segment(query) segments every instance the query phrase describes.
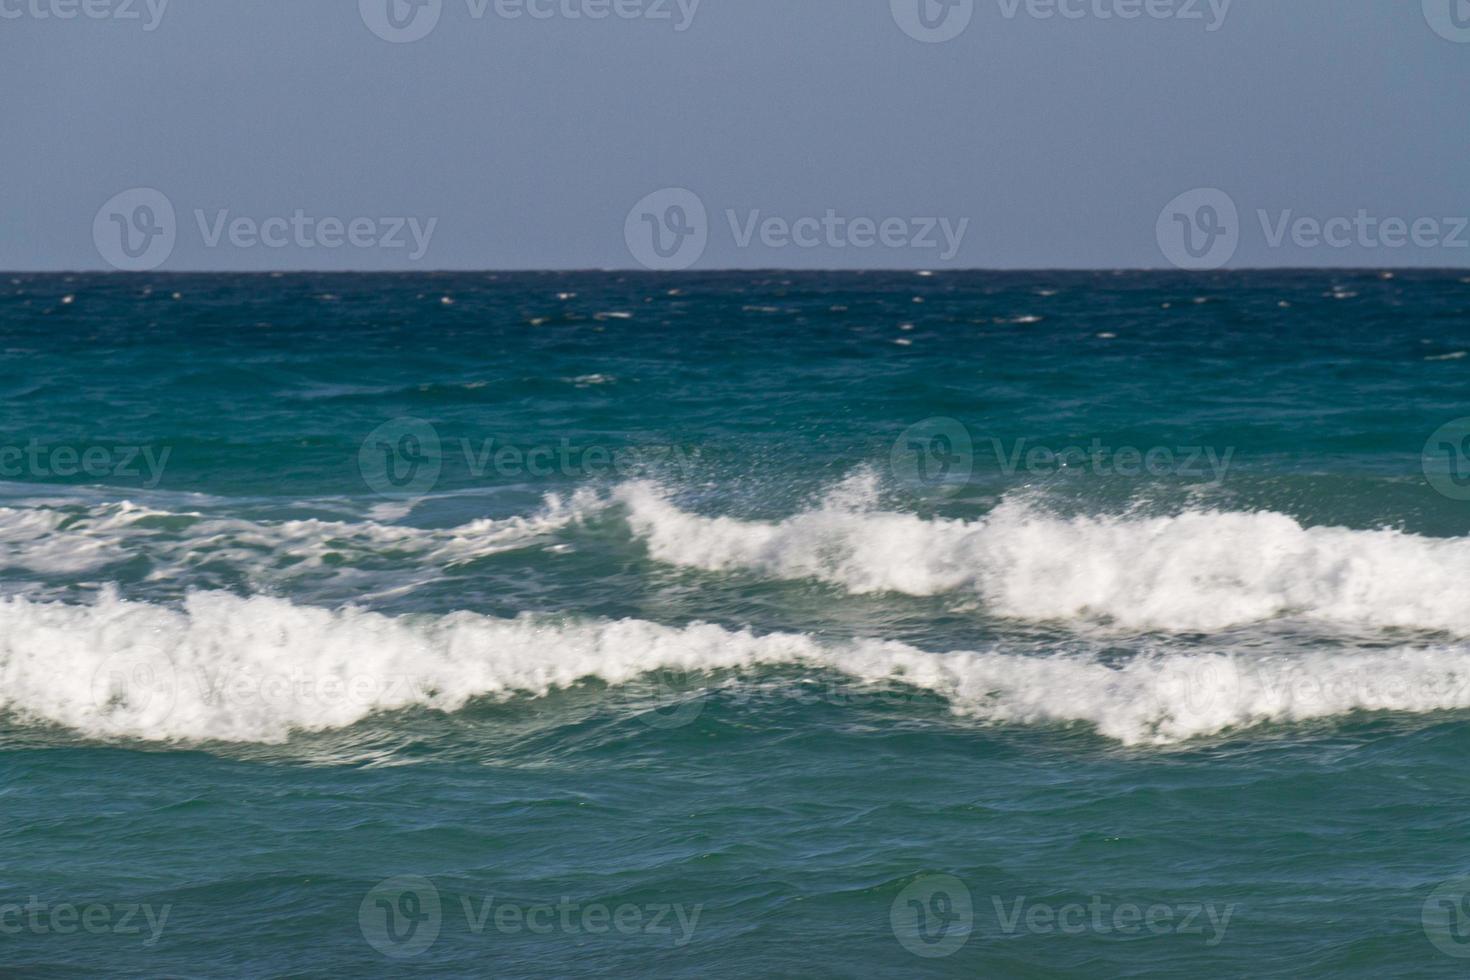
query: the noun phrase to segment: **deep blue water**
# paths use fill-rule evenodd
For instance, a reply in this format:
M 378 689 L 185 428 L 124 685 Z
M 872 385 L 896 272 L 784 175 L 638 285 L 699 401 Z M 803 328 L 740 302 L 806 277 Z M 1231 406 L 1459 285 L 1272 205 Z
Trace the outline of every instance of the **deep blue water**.
M 0 278 L 0 594 L 0 974 L 23 976 L 1131 976 L 1452 976 L 1464 973 L 1470 941 L 1470 275 L 1404 272 L 790 274 L 8 275 Z

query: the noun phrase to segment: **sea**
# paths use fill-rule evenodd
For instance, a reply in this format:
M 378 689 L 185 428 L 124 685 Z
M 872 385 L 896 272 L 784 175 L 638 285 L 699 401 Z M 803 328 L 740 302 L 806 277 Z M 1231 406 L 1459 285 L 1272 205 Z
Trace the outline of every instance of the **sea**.
M 399 274 L 2 274 L 0 286 L 0 975 L 7 977 L 1362 977 L 1457 977 L 1470 962 L 1470 274 L 1403 269 L 1216 272 L 555 272 Z

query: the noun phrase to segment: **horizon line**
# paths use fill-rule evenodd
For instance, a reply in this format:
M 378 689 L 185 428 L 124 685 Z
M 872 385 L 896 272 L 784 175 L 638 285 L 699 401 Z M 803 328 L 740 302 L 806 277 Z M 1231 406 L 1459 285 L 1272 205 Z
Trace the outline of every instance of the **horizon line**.
M 998 267 L 976 266 L 944 268 L 906 267 L 847 268 L 843 267 L 721 267 L 675 270 L 654 270 L 638 267 L 447 267 L 428 269 L 398 268 L 372 269 L 160 269 L 144 271 L 94 268 L 60 269 L 0 269 L 0 275 L 114 275 L 122 277 L 143 277 L 153 275 L 249 275 L 272 276 L 321 275 L 430 275 L 463 274 L 630 274 L 666 276 L 695 276 L 705 274 L 907 274 L 925 277 L 959 273 L 1157 273 L 1199 276 L 1239 273 L 1277 272 L 1344 273 L 1470 273 L 1470 266 L 1419 266 L 1364 265 L 1360 266 L 1239 266 L 1208 270 L 1191 270 L 1165 266 L 1062 266 Z

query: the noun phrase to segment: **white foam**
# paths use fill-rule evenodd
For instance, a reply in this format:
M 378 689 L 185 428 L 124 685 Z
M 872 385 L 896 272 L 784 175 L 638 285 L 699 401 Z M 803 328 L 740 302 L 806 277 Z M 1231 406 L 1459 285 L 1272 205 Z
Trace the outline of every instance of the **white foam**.
M 92 605 L 37 602 L 23 598 L 0 600 L 0 707 L 96 736 L 167 740 L 280 741 L 292 731 L 342 727 L 378 712 L 417 704 L 453 712 L 476 696 L 538 695 L 592 676 L 617 684 L 659 667 L 699 670 L 798 660 L 819 648 L 802 636 L 760 638 L 707 625 L 679 629 L 638 621 L 557 624 L 524 617 L 508 621 L 463 612 L 437 617 L 392 617 L 351 608 L 335 610 L 295 605 L 283 599 L 196 592 L 179 608 L 122 600 L 108 592 Z
M 631 526 L 657 561 L 712 571 L 742 570 L 782 579 L 811 578 L 838 585 L 853 593 L 894 592 L 922 596 L 972 590 L 993 614 L 1036 621 L 1080 620 L 1142 630 L 1207 631 L 1289 617 L 1349 628 L 1407 628 L 1470 635 L 1469 538 L 1435 539 L 1394 531 L 1305 526 L 1286 514 L 1194 510 L 1168 517 L 1056 517 L 1020 501 L 1006 500 L 982 520 L 922 519 L 916 515 L 877 510 L 869 477 L 846 483 L 820 506 L 777 522 L 757 522 L 697 515 L 677 508 L 651 483 L 633 483 L 619 489 Z
M 210 515 L 202 511 L 169 511 L 122 501 L 84 505 L 62 502 L 23 507 L 0 507 L 0 566 L 43 574 L 79 575 L 142 554 L 157 561 L 154 577 L 174 575 L 201 563 L 229 563 L 243 570 L 255 585 L 266 586 L 280 570 L 330 569 L 342 572 L 380 552 L 392 551 L 426 569 L 449 567 L 522 546 L 576 522 L 605 505 L 596 493 L 584 489 L 568 497 L 548 494 L 538 512 L 501 519 L 479 519 L 449 529 L 425 529 L 370 520 L 356 522 L 321 520 L 256 521 Z M 394 516 L 392 512 L 378 511 L 378 518 Z
M 591 677 L 618 686 L 654 670 L 709 671 L 784 665 L 831 669 L 864 684 L 901 681 L 905 688 L 941 695 L 958 715 L 995 724 L 1085 724 L 1125 744 L 1164 744 L 1266 722 L 1327 718 L 1358 710 L 1414 712 L 1470 708 L 1470 654 L 1460 647 L 1251 658 L 1177 651 L 1141 655 L 1119 666 L 1084 655 L 1033 656 L 1000 651 L 931 653 L 897 642 L 863 640 L 825 644 L 806 634 L 755 634 L 702 623 L 677 627 L 636 620 L 571 622 L 522 617 L 511 620 L 461 612 L 439 617 L 391 617 L 367 611 L 296 606 L 285 599 L 207 593 L 192 595 L 181 608 L 126 601 L 108 593 L 91 605 L 0 600 L 0 710 L 69 727 L 93 737 L 157 740 L 278 742 L 293 733 L 347 726 L 378 712 L 418 705 L 453 712 L 475 697 L 537 696 Z
M 0 507 L 0 568 L 19 568 L 57 574 L 73 574 L 98 568 L 126 557 L 122 542 L 123 536 L 140 519 L 159 513 L 148 508 L 125 502 L 89 508 L 84 514 L 71 509 L 19 507 Z

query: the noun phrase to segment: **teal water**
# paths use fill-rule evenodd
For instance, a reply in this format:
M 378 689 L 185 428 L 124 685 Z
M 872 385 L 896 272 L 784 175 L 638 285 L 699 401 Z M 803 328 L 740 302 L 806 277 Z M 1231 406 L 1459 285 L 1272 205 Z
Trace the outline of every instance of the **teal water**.
M 1227 273 L 868 273 L 0 276 L 0 392 L 8 405 L 0 462 L 0 970 L 14 976 L 996 976 L 1455 976 L 1470 962 L 1470 587 L 1470 280 L 1458 272 Z

